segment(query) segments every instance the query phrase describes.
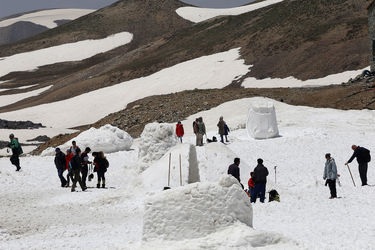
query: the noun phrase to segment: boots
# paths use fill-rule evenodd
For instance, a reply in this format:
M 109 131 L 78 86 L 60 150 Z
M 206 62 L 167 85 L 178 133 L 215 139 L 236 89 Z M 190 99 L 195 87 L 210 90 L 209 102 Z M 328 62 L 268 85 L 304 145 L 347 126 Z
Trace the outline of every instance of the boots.
M 98 183 L 97 186 L 97 188 L 100 188 L 100 183 Z
M 105 188 L 105 184 L 103 182 L 102 187 L 103 188 Z

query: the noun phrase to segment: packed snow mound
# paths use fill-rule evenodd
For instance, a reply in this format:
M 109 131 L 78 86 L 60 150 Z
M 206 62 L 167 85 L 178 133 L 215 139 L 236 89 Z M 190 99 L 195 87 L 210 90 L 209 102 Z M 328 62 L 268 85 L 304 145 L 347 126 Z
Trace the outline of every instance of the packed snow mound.
M 181 185 L 185 185 L 190 183 L 199 182 L 199 171 L 196 153 L 195 146 L 190 144 L 178 144 L 172 148 L 159 160 L 155 162 L 146 170 L 142 174 L 144 185 L 147 191 L 161 191 L 166 186 L 168 186 L 169 158 L 169 156 L 171 160 L 170 171 L 170 180 L 169 187 L 177 187 Z M 181 165 L 181 171 L 179 170 Z
M 178 141 L 174 131 L 174 126 L 170 124 L 162 123 L 148 123 L 145 127 L 140 137 L 141 141 L 139 147 L 139 160 L 145 163 L 149 163 L 160 159 L 167 151 L 178 143 Z
M 252 227 L 252 207 L 246 194 L 241 188 L 238 182 L 231 176 L 226 175 L 222 177 L 219 183 L 201 182 L 190 184 L 186 186 L 161 192 L 147 198 L 145 208 L 143 231 L 143 238 L 145 241 L 154 239 L 173 240 L 183 240 L 189 238 L 198 238 L 208 234 L 213 233 L 226 227 L 232 225 L 238 221 Z
M 65 152 L 72 145 L 72 141 L 76 141 L 77 145 L 81 148 L 82 152 L 87 146 L 91 148 L 92 152 L 97 151 L 102 151 L 105 153 L 111 153 L 121 151 L 125 151 L 130 150 L 133 142 L 133 138 L 126 132 L 120 129 L 109 124 L 103 126 L 98 129 L 92 128 L 80 134 L 76 137 L 64 144 L 58 147 Z M 43 151 L 42 156 L 51 155 L 55 153 L 53 148 L 50 148 Z
M 276 117 L 276 114 L 274 106 L 272 102 L 255 102 L 250 105 L 248 113 L 248 117 L 246 126 L 248 135 L 255 139 L 264 139 L 276 137 L 280 134 L 279 133 Z

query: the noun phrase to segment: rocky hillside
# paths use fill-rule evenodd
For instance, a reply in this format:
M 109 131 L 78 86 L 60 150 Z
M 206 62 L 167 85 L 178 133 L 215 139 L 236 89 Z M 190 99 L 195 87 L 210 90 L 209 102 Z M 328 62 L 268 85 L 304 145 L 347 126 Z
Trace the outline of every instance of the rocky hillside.
M 359 69 L 368 65 L 368 50 L 366 0 L 332 0 L 298 1 L 286 0 L 278 4 L 237 16 L 226 16 L 216 18 L 194 25 L 177 16 L 175 10 L 183 4 L 175 0 L 149 1 L 130 0 L 120 1 L 108 7 L 55 29 L 41 34 L 29 40 L 10 47 L 1 47 L 2 55 L 87 38 L 97 38 L 121 31 L 129 31 L 135 34 L 134 41 L 130 44 L 79 62 L 57 64 L 43 67 L 34 72 L 12 73 L 0 80 L 14 80 L 20 85 L 39 83 L 41 87 L 51 83 L 55 86 L 42 95 L 0 109 L 3 112 L 68 98 L 85 92 L 154 73 L 162 69 L 190 59 L 235 48 L 241 46 L 241 53 L 247 64 L 254 65 L 248 76 L 254 76 L 260 78 L 293 76 L 301 79 L 318 78 L 323 76 L 348 70 Z M 234 86 L 239 85 L 238 81 Z

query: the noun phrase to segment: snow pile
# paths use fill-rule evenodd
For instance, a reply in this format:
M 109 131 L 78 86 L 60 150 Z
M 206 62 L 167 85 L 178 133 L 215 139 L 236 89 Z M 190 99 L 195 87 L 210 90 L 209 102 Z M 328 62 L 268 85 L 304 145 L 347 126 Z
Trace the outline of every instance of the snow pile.
M 70 61 L 79 61 L 110 50 L 128 43 L 133 39 L 133 34 L 126 32 L 121 32 L 102 39 L 92 40 L 85 40 L 73 43 L 69 43 L 29 52 L 16 54 L 8 57 L 0 58 L 0 77 L 6 75 L 11 72 L 18 71 L 27 71 L 34 70 L 41 66 Z
M 194 145 L 188 144 L 178 144 L 172 148 L 159 160 L 153 164 L 146 170 L 142 174 L 144 185 L 147 191 L 159 191 L 168 185 L 169 157 L 170 155 L 171 157 L 170 184 L 169 185 L 171 187 L 176 187 L 180 186 L 180 177 L 183 185 L 200 181 L 199 173 L 196 150 Z M 180 155 L 181 157 L 181 174 L 180 171 Z
M 96 11 L 91 9 L 53 9 L 49 10 L 44 10 L 22 15 L 18 17 L 12 18 L 7 19 L 3 21 L 0 21 L 0 27 L 5 27 L 13 24 L 19 22 L 31 22 L 51 29 L 57 27 L 57 23 L 54 21 L 63 20 L 73 20 L 90 13 Z
M 141 141 L 139 147 L 139 159 L 141 162 L 148 163 L 158 160 L 172 147 L 178 143 L 177 137 L 176 137 L 173 125 L 164 123 L 148 123 L 145 127 L 140 137 Z
M 204 21 L 211 18 L 224 15 L 230 15 L 234 16 L 249 12 L 274 4 L 284 1 L 282 0 L 266 0 L 257 3 L 233 8 L 210 8 L 188 7 L 182 7 L 177 9 L 176 12 L 178 15 L 185 19 L 195 23 Z
M 118 128 L 108 124 L 103 126 L 98 129 L 94 128 L 90 128 L 88 131 L 83 132 L 73 139 L 69 141 L 63 145 L 59 146 L 64 153 L 72 144 L 70 143 L 74 140 L 81 149 L 83 151 L 86 147 L 90 147 L 92 151 L 102 151 L 105 153 L 111 153 L 121 151 L 125 151 L 129 150 L 132 145 L 133 141 L 132 137 L 126 132 Z M 50 148 L 43 151 L 42 156 L 54 154 L 54 149 Z
M 249 109 L 247 122 L 246 126 L 249 136 L 256 139 L 264 139 L 276 137 L 279 135 L 278 127 L 277 123 L 275 110 L 274 106 L 272 102 L 256 102 L 251 105 Z
M 146 201 L 143 231 L 143 240 L 154 239 L 177 240 L 183 240 L 187 238 L 198 238 L 217 231 L 233 224 L 239 221 L 251 227 L 252 227 L 252 207 L 246 194 L 239 185 L 237 180 L 230 176 L 223 176 L 219 183 L 198 183 L 190 184 L 186 186 L 161 192 L 155 195 L 148 197 Z

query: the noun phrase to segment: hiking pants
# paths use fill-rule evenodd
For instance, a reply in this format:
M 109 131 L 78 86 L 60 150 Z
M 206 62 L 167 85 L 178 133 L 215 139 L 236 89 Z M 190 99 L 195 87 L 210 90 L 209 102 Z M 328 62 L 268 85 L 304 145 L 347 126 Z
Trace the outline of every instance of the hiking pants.
M 18 170 L 20 167 L 19 155 L 17 154 L 12 154 L 12 156 L 10 158 L 11 163 L 17 167 Z
M 203 146 L 203 134 L 201 134 L 197 133 L 196 136 L 196 145 L 199 146 Z
M 360 179 L 361 177 L 362 186 L 367 185 L 367 175 L 368 163 L 366 162 L 362 163 L 359 163 L 358 170 L 359 168 Z
M 86 186 L 86 182 L 88 171 L 88 166 L 83 166 L 81 171 L 82 175 L 82 183 L 85 188 Z
M 179 139 L 182 144 L 182 136 L 178 136 Z
M 82 190 L 84 189 L 84 186 L 83 186 L 80 174 L 80 170 L 78 169 L 76 170 L 72 170 L 73 176 L 74 176 L 73 181 L 72 187 L 71 190 L 74 191 L 75 191 L 76 185 L 78 181 L 79 183 L 79 184 Z
M 59 179 L 60 178 L 62 188 L 63 186 L 64 188 L 66 184 L 67 182 L 67 181 L 64 177 L 63 175 L 64 169 L 57 169 L 58 175 Z
M 98 171 L 97 174 L 98 179 L 98 183 L 99 185 L 102 179 L 102 183 L 105 184 L 105 172 L 101 171 Z
M 256 199 L 259 195 L 260 199 L 260 202 L 264 203 L 265 198 L 265 194 L 266 184 L 255 184 L 254 190 L 253 194 L 254 194 L 251 198 L 251 202 L 255 203 L 256 201 Z
M 327 181 L 330 191 L 331 197 L 337 198 L 335 197 L 337 197 L 336 188 L 336 181 L 335 179 L 333 180 L 328 179 Z
M 220 134 L 221 142 L 224 143 L 224 135 Z

